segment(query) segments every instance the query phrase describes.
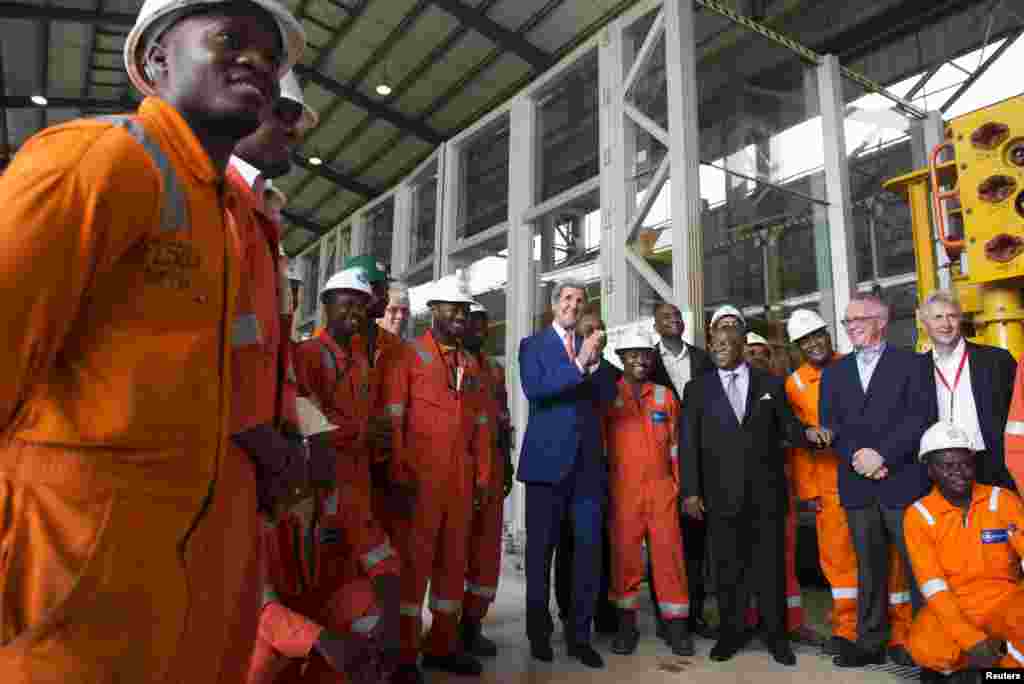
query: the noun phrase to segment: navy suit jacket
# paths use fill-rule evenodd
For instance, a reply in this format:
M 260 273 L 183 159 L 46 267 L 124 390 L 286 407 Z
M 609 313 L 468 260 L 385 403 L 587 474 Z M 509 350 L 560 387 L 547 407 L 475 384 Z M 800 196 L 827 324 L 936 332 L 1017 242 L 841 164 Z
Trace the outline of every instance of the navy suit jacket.
M 1004 349 L 965 341 L 965 347 L 968 354 L 971 385 L 983 439 L 986 447 L 984 458 L 976 461 L 978 481 L 984 484 L 995 485 L 1015 491 L 1016 485 L 1005 465 L 1004 444 L 1004 435 L 1013 393 L 1017 364 L 1012 355 Z M 928 390 L 932 402 L 937 404 L 937 388 L 932 351 L 921 355 L 924 363 Z
M 530 405 L 528 422 L 519 461 L 518 480 L 527 483 L 559 483 L 570 473 L 578 456 L 601 459 L 603 454 L 599 403 L 614 401 L 617 392 L 613 367 L 604 360 L 594 373 L 585 376 L 569 358 L 563 342 L 552 327 L 548 326 L 545 330 L 522 340 L 518 354 L 521 383 Z M 582 345 L 582 338 L 576 334 L 576 349 Z M 601 472 L 606 480 L 606 468 L 602 467 Z
M 923 364 L 914 352 L 888 345 L 878 361 L 866 394 L 862 389 L 855 352 L 826 367 L 822 375 L 819 408 L 820 424 L 835 432 L 833 446 L 840 459 L 838 480 L 841 505 L 848 508 L 862 508 L 877 500 L 887 507 L 905 507 L 928 492 L 929 482 L 925 467 L 918 462 L 919 441 L 924 431 L 939 419 L 934 395 L 928 393 Z M 873 481 L 856 473 L 852 466 L 853 454 L 861 448 L 873 448 L 881 454 L 889 471 L 888 478 Z

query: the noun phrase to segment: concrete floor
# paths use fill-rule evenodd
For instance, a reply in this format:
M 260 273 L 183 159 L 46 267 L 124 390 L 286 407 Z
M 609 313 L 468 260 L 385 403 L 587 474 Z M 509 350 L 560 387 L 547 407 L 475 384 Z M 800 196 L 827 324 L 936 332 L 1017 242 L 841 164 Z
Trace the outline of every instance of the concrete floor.
M 592 670 L 567 657 L 556 609 L 552 599 L 552 613 L 557 629 L 552 641 L 556 660 L 548 665 L 531 659 L 525 633 L 525 579 L 521 569 L 522 557 L 506 555 L 498 597 L 484 624 L 484 633 L 499 645 L 499 657 L 484 660 L 484 676 L 478 680 L 434 672 L 426 672 L 427 683 L 470 684 L 474 682 L 512 684 L 620 683 L 625 682 L 724 684 L 786 684 L 797 680 L 819 682 L 823 684 L 900 684 L 913 675 L 911 670 L 890 666 L 881 668 L 845 670 L 834 667 L 830 658 L 807 646 L 795 646 L 797 667 L 778 666 L 757 641 L 727 663 L 713 663 L 707 656 L 714 642 L 697 638 L 697 656 L 686 658 L 676 657 L 654 634 L 654 620 L 647 600 L 640 618 L 640 628 L 643 636 L 637 651 L 633 656 L 618 656 L 609 651 L 611 637 L 597 635 L 594 645 L 606 660 L 605 670 Z M 823 620 L 830 601 L 824 591 L 805 593 L 805 607 L 809 622 L 822 632 L 828 631 Z

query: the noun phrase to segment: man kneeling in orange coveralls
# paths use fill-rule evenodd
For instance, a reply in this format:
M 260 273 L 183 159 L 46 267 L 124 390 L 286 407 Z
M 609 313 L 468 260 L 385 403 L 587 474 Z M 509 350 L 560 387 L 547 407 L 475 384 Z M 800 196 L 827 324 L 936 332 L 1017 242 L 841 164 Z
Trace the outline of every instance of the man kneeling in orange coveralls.
M 1024 588 L 1021 584 L 1021 559 L 1024 555 L 1024 506 L 1016 494 L 1003 488 L 976 484 L 974 454 L 970 438 L 963 429 L 943 421 L 931 427 L 922 437 L 919 454 L 934 484 L 933 490 L 905 510 L 904 532 L 913 570 L 926 602 L 915 618 L 910 630 L 909 649 L 914 660 L 925 669 L 921 681 L 934 682 L 955 671 L 973 679 L 973 670 L 993 667 L 1024 668 Z

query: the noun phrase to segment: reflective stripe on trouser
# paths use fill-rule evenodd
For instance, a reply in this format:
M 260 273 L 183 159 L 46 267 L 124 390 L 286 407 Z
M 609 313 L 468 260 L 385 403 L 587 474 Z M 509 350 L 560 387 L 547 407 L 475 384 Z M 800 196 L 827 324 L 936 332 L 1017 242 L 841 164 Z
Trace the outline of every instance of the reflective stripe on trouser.
M 689 598 L 683 545 L 676 502 L 676 490 L 673 481 L 664 479 L 646 483 L 642 497 L 625 495 L 613 483 L 611 504 L 609 511 L 609 538 L 611 569 L 609 599 L 621 608 L 629 610 L 636 609 L 635 599 L 646 572 L 642 551 L 642 543 L 646 537 L 654 583 L 657 589 L 659 603 L 674 606 L 685 606 L 688 616 Z
M 469 545 L 467 558 L 466 589 L 463 606 L 465 615 L 475 620 L 481 620 L 486 614 L 489 606 L 494 600 L 500 575 L 503 513 L 503 477 L 498 481 L 502 486 L 496 490 L 492 487 L 492 494 L 486 506 L 474 512 L 468 539 Z
M 414 664 L 419 654 L 421 625 L 420 615 L 404 609 L 422 605 L 428 582 L 430 581 L 433 619 L 429 637 L 423 651 L 442 657 L 455 651 L 457 643 L 458 611 L 464 595 L 468 528 L 471 516 L 472 497 L 448 490 L 443 491 L 428 483 L 420 481 L 415 512 L 411 520 L 393 519 L 394 535 L 392 541 L 397 544 L 401 565 L 400 583 L 402 608 L 400 619 L 401 647 L 400 661 L 404 664 Z
M 804 624 L 804 611 L 802 606 L 801 589 L 796 574 L 796 545 L 798 517 L 796 511 L 795 501 L 791 498 L 790 509 L 786 517 L 785 526 L 786 620 L 786 628 L 789 633 L 801 628 Z
M 998 667 L 1019 669 L 1024 668 L 1024 625 L 1024 589 L 1019 586 L 997 603 L 984 606 L 973 602 L 961 600 L 960 607 L 965 617 L 990 638 L 1006 641 L 1008 653 L 997 663 Z M 967 658 L 963 650 L 946 631 L 936 612 L 927 603 L 917 614 L 910 629 L 907 648 L 916 663 L 922 667 L 943 672 L 963 670 L 967 665 Z
M 2 574 L 4 610 L 0 614 L 0 679 L 6 684 L 49 682 L 91 684 L 112 682 L 193 681 L 204 684 L 216 681 L 228 628 L 223 622 L 223 601 L 216 591 L 242 585 L 245 565 L 232 556 L 226 568 L 222 559 L 216 575 L 193 575 L 200 593 L 190 589 L 178 547 L 201 509 L 205 488 L 168 490 L 155 497 L 152 488 L 121 485 L 108 469 L 119 455 L 104 448 L 80 449 L 29 444 L 15 440 L 0 447 L 0 508 L 6 512 L 3 533 L 7 563 Z M 176 657 L 185 629 L 203 632 L 217 647 L 201 650 L 192 661 Z M 158 463 L 169 454 L 154 450 L 134 455 Z M 214 626 L 191 617 L 209 618 L 220 610 Z M 201 606 L 203 595 L 215 596 L 214 606 Z M 126 634 L 132 635 L 134 647 L 121 649 Z M 144 533 L 140 533 L 139 520 L 146 520 Z

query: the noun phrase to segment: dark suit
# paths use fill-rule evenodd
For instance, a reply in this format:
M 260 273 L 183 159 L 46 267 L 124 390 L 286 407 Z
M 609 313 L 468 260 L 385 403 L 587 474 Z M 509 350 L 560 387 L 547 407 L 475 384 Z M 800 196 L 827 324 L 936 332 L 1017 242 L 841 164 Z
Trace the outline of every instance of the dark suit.
M 862 388 L 856 353 L 849 354 L 826 368 L 822 376 L 819 403 L 820 424 L 834 432 L 833 447 L 839 458 L 839 499 L 846 512 L 858 563 L 858 645 L 865 650 L 876 651 L 884 646 L 890 638 L 888 603 L 889 543 L 896 543 L 906 567 L 911 568 L 902 531 L 904 509 L 928 491 L 929 483 L 925 467 L 918 462 L 919 441 L 924 431 L 938 420 L 936 399 L 928 392 L 924 364 L 913 351 L 887 346 L 878 360 L 866 393 Z M 858 475 L 852 467 L 853 454 L 863 448 L 871 448 L 880 453 L 890 474 L 884 479 L 874 480 Z M 922 602 L 915 582 L 911 581 L 912 601 L 916 607 Z
M 691 611 L 691 622 L 703 618 L 703 606 L 706 596 L 704 584 L 704 561 L 706 554 L 706 521 L 696 519 L 682 513 L 680 507 L 680 525 L 683 540 Z M 716 368 L 708 355 L 704 350 L 684 342 L 690 367 L 690 376 L 692 380 Z M 653 383 L 669 387 L 677 400 L 682 401 L 682 392 L 684 388 L 675 387 L 662 358 L 662 347 L 660 342 L 656 345 L 655 364 L 651 379 Z M 657 611 L 656 588 L 653 581 L 653 574 L 649 572 L 651 579 L 651 593 L 656 615 L 660 623 L 660 616 Z
M 979 345 L 965 340 L 968 359 L 970 381 L 982 434 L 985 444 L 985 451 L 976 456 L 977 482 L 988 485 L 995 485 L 1016 491 L 1016 484 L 1005 466 L 1004 449 L 1004 435 L 1012 397 L 1017 364 L 1012 355 L 1004 349 L 985 345 Z M 925 364 L 925 371 L 928 391 L 937 407 L 937 386 L 933 352 L 921 355 Z
M 568 357 L 563 342 L 553 328 L 548 328 L 520 342 L 519 361 L 522 386 L 530 404 L 530 412 L 519 461 L 518 479 L 526 484 L 526 515 L 527 633 L 531 641 L 549 639 L 554 627 L 549 612 L 551 558 L 564 518 L 571 518 L 574 533 L 572 634 L 566 636 L 578 643 L 589 643 L 592 618 L 598 592 L 602 544 L 603 511 L 607 496 L 607 469 L 601 446 L 600 403 L 615 400 L 616 389 L 610 365 L 605 362 L 592 374 L 583 374 Z M 576 336 L 576 350 L 582 346 L 582 338 Z
M 795 418 L 787 402 L 782 379 L 751 367 L 744 418 L 741 424 L 728 401 L 719 372 L 710 372 L 694 379 L 684 389 L 680 463 L 682 497 L 700 496 L 704 500 L 715 568 L 722 638 L 739 638 L 745 628 L 744 617 L 748 586 L 756 592 L 766 638 L 770 640 L 785 638 L 784 521 L 788 506 L 784 451 L 780 445 L 784 439 L 794 444 L 805 445 L 804 426 Z M 745 577 L 747 567 L 753 576 Z

